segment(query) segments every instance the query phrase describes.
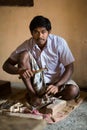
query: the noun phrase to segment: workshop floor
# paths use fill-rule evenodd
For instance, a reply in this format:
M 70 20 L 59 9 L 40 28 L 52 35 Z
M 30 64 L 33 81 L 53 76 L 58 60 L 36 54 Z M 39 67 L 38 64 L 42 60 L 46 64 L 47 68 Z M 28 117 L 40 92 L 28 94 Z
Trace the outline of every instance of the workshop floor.
M 79 105 L 81 106 L 77 107 L 73 112 L 72 111 L 70 115 L 61 121 L 58 122 L 50 125 L 51 124 L 47 124 L 43 130 L 87 130 L 87 98 Z M 86 92 L 87 92 L 87 88 L 85 91 L 85 89 L 81 89 Z M 25 130 L 27 130 L 26 128 Z
M 87 130 L 87 98 L 86 98 L 81 105 L 74 110 L 70 115 L 61 121 L 58 122 L 50 125 L 49 124 L 45 125 L 45 128 L 43 130 Z M 20 130 L 20 129 L 22 130 L 23 126 L 21 128 L 21 124 L 20 127 L 20 128 L 14 130 Z M 27 128 L 26 126 L 24 130 L 28 130 L 28 126 Z M 13 90 L 15 92 L 20 90 L 15 90 L 17 89 Z M 4 124 L 6 120 L 4 118 Z M 2 128 L 0 130 L 3 130 L 3 126 Z M 13 130 L 15 128 L 11 129 L 9 130 Z M 19 122 L 17 121 L 15 120 L 15 122 Z M 36 129 L 38 128 L 34 129 L 34 130 L 38 130 Z M 42 130 L 42 129 L 43 128 L 39 129 L 40 130 Z M 25 125 L 27 124 L 25 123 L 24 123 Z
M 49 125 L 48 124 L 44 130 L 87 130 L 87 97 L 82 104 L 71 113 L 68 117 L 61 121 L 57 123 Z

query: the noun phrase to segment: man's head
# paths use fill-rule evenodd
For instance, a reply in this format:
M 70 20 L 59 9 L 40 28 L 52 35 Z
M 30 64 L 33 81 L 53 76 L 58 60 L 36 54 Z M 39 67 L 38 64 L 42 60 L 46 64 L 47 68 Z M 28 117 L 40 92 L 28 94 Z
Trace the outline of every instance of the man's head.
M 42 16 L 36 16 L 36 18 L 35 16 L 31 22 L 29 27 L 33 38 L 34 39 L 36 44 L 37 44 L 42 50 L 45 45 L 47 41 L 48 36 L 51 30 L 51 24 L 48 18 L 46 18 Z
M 49 19 L 45 17 L 41 16 L 38 16 L 34 17 L 30 23 L 29 27 L 31 32 L 31 34 L 33 30 L 38 27 L 45 27 L 47 31 L 50 31 L 51 29 L 51 23 Z

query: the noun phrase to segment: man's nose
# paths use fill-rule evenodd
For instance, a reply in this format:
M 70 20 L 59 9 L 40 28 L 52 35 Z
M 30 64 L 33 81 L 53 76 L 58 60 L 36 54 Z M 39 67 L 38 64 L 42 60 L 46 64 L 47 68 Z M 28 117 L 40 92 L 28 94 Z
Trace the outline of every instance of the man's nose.
M 38 37 L 41 38 L 42 38 L 42 34 L 43 33 L 39 32 Z

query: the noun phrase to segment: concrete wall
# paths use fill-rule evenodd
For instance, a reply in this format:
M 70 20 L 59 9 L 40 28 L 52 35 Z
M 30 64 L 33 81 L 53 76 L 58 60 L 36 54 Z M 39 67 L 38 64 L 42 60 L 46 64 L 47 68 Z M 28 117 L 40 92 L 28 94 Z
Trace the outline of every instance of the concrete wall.
M 73 77 L 79 85 L 83 86 L 87 86 L 87 40 L 87 0 L 34 0 L 34 6 L 32 7 L 0 7 L 0 79 L 5 80 L 9 80 L 12 82 L 18 82 L 20 83 L 22 81 L 19 81 L 18 76 L 9 75 L 2 70 L 2 66 L 3 62 L 7 59 L 11 52 L 26 39 L 27 39 L 31 36 L 28 27 L 29 23 L 34 16 L 39 15 L 43 15 L 47 17 L 51 20 L 52 24 L 52 33 L 59 35 L 65 38 L 67 41 L 74 55 L 76 60 L 75 64 L 75 68 L 74 72 Z

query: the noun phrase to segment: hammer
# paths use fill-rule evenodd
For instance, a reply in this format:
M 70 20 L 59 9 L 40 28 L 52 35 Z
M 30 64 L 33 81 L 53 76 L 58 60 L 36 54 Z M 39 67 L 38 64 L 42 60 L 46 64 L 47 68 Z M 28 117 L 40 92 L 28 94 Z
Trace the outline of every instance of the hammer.
M 46 66 L 45 68 L 43 68 L 36 70 L 32 70 L 33 74 L 35 74 L 41 72 L 45 70 L 48 70 Z M 21 79 L 20 75 L 19 78 L 20 79 Z M 22 69 L 25 70 L 27 69 Z

